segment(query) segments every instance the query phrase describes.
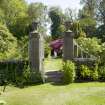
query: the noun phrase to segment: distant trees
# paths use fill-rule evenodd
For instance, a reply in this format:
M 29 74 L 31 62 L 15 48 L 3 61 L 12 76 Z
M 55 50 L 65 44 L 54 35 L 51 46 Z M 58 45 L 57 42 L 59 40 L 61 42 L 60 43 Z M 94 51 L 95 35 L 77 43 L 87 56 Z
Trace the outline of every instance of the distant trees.
M 88 36 L 93 37 L 91 36 L 95 35 L 96 27 L 96 17 L 95 19 L 96 15 L 96 0 L 81 0 L 81 5 L 82 3 L 83 7 L 81 10 L 79 10 L 78 18 L 80 19 L 78 19 L 83 30 L 86 34 Z
M 105 0 L 81 0 L 81 5 L 82 3 L 83 7 L 79 12 L 79 19 L 80 23 L 83 28 L 84 32 L 89 36 L 94 36 L 94 35 L 99 38 L 101 38 L 102 41 L 105 41 L 105 30 L 104 32 L 105 26 Z
M 64 28 L 63 21 L 64 15 L 61 9 L 62 8 L 56 7 L 51 7 L 49 11 L 49 16 L 51 20 L 52 24 L 51 25 L 51 34 L 53 39 L 55 39 L 61 37 L 62 37 L 62 33 L 64 32 Z
M 96 33 L 97 37 L 102 39 L 102 41 L 105 41 L 105 0 L 101 0 L 99 1 L 98 2 L 98 8 L 97 15 L 97 19 L 100 24 L 97 29 Z
M 32 21 L 36 21 L 40 23 L 39 31 L 43 34 L 45 35 L 47 30 L 46 27 L 48 20 L 48 13 L 47 6 L 42 3 L 31 3 L 28 7 L 28 14 L 29 22 L 31 25 Z

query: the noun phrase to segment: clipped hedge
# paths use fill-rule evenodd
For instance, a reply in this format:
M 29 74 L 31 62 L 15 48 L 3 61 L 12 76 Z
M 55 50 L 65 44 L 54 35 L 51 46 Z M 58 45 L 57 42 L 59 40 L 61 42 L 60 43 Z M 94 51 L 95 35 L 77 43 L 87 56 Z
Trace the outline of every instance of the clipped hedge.
M 15 60 L 13 61 L 0 61 L 0 80 L 2 81 L 6 81 L 10 83 L 16 83 L 17 79 L 18 78 L 22 77 L 24 69 L 24 66 L 27 65 L 28 65 L 28 61 L 20 61 L 16 60 L 18 61 Z

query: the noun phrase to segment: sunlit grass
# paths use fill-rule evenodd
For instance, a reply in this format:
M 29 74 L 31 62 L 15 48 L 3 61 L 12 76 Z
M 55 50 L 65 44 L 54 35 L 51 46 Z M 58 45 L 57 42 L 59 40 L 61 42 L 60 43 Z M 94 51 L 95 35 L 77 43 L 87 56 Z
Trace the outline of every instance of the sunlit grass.
M 1 97 L 0 95 L 0 100 L 6 101 L 7 105 L 105 105 L 105 83 L 102 83 L 94 82 L 92 83 L 74 83 L 69 85 L 55 86 L 57 85 L 46 84 L 34 86 L 27 87 L 23 89 L 20 89 L 12 86 L 8 86 L 5 93 L 2 93 Z
M 50 71 L 61 70 L 62 68 L 62 59 L 58 59 L 57 57 L 57 59 L 53 59 L 49 58 L 50 59 L 45 59 L 44 64 L 44 68 L 46 71 Z

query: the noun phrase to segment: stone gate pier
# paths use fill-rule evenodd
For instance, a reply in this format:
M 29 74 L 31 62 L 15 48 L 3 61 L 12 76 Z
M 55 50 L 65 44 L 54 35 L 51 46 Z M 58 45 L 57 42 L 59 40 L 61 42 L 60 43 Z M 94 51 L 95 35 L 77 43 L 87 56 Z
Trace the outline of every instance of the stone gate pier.
M 64 40 L 63 53 L 63 60 L 65 61 L 69 60 L 73 60 L 74 56 L 74 33 L 70 30 L 71 26 L 71 22 L 65 22 L 66 31 L 64 36 Z
M 35 82 L 39 82 L 41 79 L 44 83 L 44 71 L 43 67 L 44 53 L 44 49 L 43 36 L 40 35 L 37 30 L 38 24 L 37 22 L 33 22 L 32 25 L 32 30 L 29 35 L 29 61 L 32 75 L 31 78 L 32 76 L 32 81 Z

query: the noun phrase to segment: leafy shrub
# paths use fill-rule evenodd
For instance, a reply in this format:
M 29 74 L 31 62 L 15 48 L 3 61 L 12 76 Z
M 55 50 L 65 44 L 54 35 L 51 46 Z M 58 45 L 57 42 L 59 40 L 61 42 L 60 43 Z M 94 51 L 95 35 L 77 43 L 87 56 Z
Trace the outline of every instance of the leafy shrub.
M 11 59 L 15 57 L 16 58 L 18 53 L 17 46 L 17 41 L 15 37 L 11 34 L 6 26 L 0 23 L 0 59 L 4 60 L 5 59 Z
M 91 54 L 97 56 L 99 56 L 99 54 L 102 50 L 101 41 L 98 39 L 94 37 L 95 38 L 89 38 L 79 37 L 77 40 L 78 44 L 86 51 L 91 55 Z
M 81 65 L 80 69 L 80 73 L 81 79 L 86 80 L 98 80 L 98 69 L 97 64 L 94 69 L 90 69 L 89 67 L 85 65 Z
M 102 44 L 102 52 L 100 54 L 100 61 L 101 65 L 105 65 L 105 42 L 103 43 Z
M 99 79 L 103 81 L 104 79 L 105 81 L 105 66 L 101 66 L 98 71 L 99 77 Z
M 30 82 L 31 72 L 29 65 L 25 65 L 23 73 L 23 76 L 24 80 L 23 78 L 24 82 L 30 83 L 28 82 Z
M 83 65 L 81 65 L 80 69 L 80 73 L 81 79 L 86 80 L 86 79 L 90 79 L 92 71 L 91 73 L 91 70 L 87 67 L 89 66 Z
M 24 67 L 22 75 L 19 76 L 18 74 L 17 79 L 17 85 L 20 87 L 24 87 L 24 85 L 30 85 L 35 83 L 39 83 L 43 81 L 42 80 L 41 73 L 39 72 L 36 71 L 38 70 L 34 71 L 36 70 L 31 70 L 30 66 L 28 65 L 24 65 Z
M 31 72 L 31 76 L 30 81 L 31 84 L 36 83 L 41 83 L 42 81 L 41 73 L 39 72 Z
M 75 68 L 76 70 L 75 64 L 71 61 L 66 61 L 68 62 L 64 62 L 63 67 L 63 72 L 64 74 L 63 79 L 64 83 L 70 83 L 74 82 L 75 78 Z
M 45 55 L 43 56 L 48 57 L 51 51 L 51 48 L 50 48 L 48 43 L 45 43 L 44 49 L 45 47 L 44 51 L 45 49 L 44 54 Z
M 11 83 L 17 86 L 22 88 L 23 87 L 25 86 L 23 85 L 27 85 L 39 82 L 42 82 L 41 73 L 37 72 L 33 72 L 33 70 L 31 70 L 27 61 L 14 61 L 16 62 L 12 61 L 8 61 L 6 62 L 0 62 L 0 85 L 2 82 L 2 80 L 8 82 L 6 83 Z
M 19 58 L 18 56 L 19 59 L 28 60 L 28 44 L 29 40 L 28 36 L 23 36 L 25 37 L 21 37 L 21 40 L 18 40 L 18 45 L 19 55 L 18 53 Z
M 30 65 L 25 64 L 23 70 L 23 71 L 21 75 L 16 75 L 16 85 L 20 87 L 24 87 L 24 85 L 27 85 L 31 83 L 31 77 L 32 73 L 31 75 L 31 70 L 29 66 Z
M 92 69 L 92 73 L 91 76 L 92 80 L 98 80 L 99 79 L 98 72 L 98 64 L 96 64 L 93 70 Z

